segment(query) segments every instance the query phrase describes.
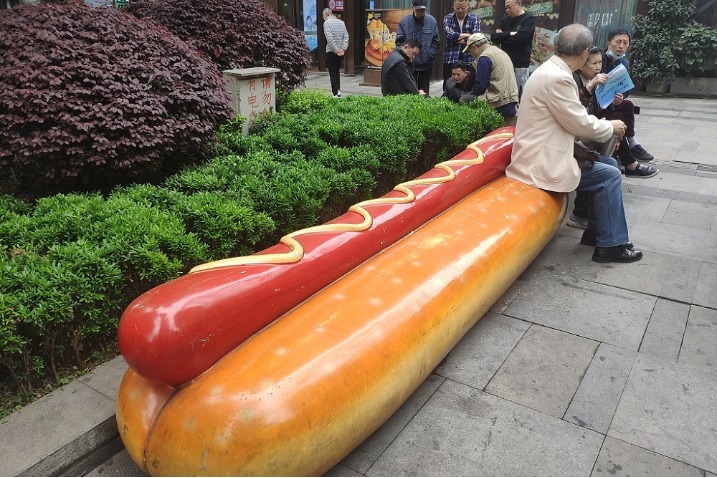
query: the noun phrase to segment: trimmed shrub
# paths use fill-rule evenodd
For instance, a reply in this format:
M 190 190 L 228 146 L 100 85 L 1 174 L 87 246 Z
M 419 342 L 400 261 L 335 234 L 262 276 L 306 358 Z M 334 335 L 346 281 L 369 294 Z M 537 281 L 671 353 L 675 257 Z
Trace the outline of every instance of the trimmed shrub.
M 194 49 L 163 28 L 117 10 L 69 4 L 65 5 L 40 4 L 0 11 L 0 113 L 0 172 L 12 172 L 32 195 L 37 195 L 40 186 L 52 188 L 46 192 L 102 188 L 133 177 L 131 170 L 138 169 L 145 174 L 166 167 L 172 169 L 197 158 L 218 124 L 231 116 L 229 101 L 220 72 Z
M 302 33 L 289 25 L 267 5 L 259 0 L 204 0 L 200 2 L 189 0 L 150 0 L 131 3 L 125 10 L 141 18 L 149 18 L 163 25 L 184 40 L 193 43 L 200 51 L 217 64 L 220 70 L 255 67 L 275 67 L 281 70 L 277 75 L 277 89 L 288 91 L 303 83 L 306 71 L 311 63 L 307 45 Z
M 122 307 L 152 287 L 175 278 L 199 263 L 251 253 L 275 244 L 283 234 L 335 218 L 356 202 L 382 195 L 397 183 L 414 177 L 502 124 L 502 116 L 483 103 L 467 106 L 410 96 L 385 98 L 351 97 L 341 101 L 324 101 L 328 94 L 296 91 L 285 97 L 283 112 L 258 120 L 255 136 L 241 136 L 241 120 L 231 120 L 219 129 L 220 154 L 206 164 L 174 174 L 162 186 L 140 185 L 117 188 L 106 198 L 97 193 L 61 195 L 40 199 L 33 207 L 9 197 L 0 197 L 0 329 L 0 381 L 5 389 L 23 396 L 19 403 L 37 394 L 36 386 L 61 383 L 66 371 L 85 363 L 113 345 L 113 336 Z

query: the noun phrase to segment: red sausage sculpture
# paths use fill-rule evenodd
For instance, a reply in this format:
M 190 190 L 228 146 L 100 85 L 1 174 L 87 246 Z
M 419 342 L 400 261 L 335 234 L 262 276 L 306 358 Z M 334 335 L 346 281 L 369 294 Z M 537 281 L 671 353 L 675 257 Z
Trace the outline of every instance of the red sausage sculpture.
M 382 198 L 358 203 L 342 216 L 323 225 L 298 231 L 282 238 L 282 243 L 251 256 L 223 260 L 196 267 L 191 273 L 146 292 L 130 304 L 120 320 L 118 335 L 120 351 L 131 368 L 144 378 L 160 384 L 179 386 L 196 378 L 242 342 L 306 299 L 459 201 L 469 193 L 501 176 L 510 160 L 513 128 L 501 128 L 469 146 L 461 153 L 414 180 L 399 185 Z

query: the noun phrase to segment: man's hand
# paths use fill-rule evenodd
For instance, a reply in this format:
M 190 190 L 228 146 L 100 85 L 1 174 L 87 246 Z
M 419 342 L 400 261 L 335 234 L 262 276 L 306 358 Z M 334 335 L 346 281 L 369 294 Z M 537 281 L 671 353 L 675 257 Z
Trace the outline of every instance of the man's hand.
M 614 100 L 613 100 L 612 104 L 616 106 L 620 105 L 623 102 L 624 98 L 623 94 L 621 93 L 617 93 Z
M 613 134 L 617 136 L 619 141 L 621 141 L 622 140 L 624 136 L 626 131 L 626 127 L 625 123 L 621 120 L 610 120 L 611 123 L 613 128 Z
M 427 94 L 423 91 L 425 90 L 419 89 L 419 95 L 424 96 Z
M 336 54 L 339 56 L 344 56 L 345 52 L 345 50 L 341 49 L 339 50 L 338 50 Z
M 501 33 L 504 32 L 500 29 L 497 29 L 496 28 L 495 33 Z

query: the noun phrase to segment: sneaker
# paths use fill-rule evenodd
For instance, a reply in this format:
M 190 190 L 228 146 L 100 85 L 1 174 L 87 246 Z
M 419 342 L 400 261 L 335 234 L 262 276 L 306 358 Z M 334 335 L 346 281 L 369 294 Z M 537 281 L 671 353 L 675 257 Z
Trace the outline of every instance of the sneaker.
M 585 217 L 576 216 L 573 212 L 569 216 L 566 224 L 571 227 L 582 229 L 586 229 L 588 224 L 588 219 Z
M 337 91 L 337 92 L 336 96 L 340 98 L 342 97 L 340 96 L 342 96 L 340 91 Z
M 658 169 L 648 165 L 639 163 L 634 171 L 632 171 L 626 168 L 625 171 L 625 177 L 646 178 L 644 179 L 653 177 L 659 173 Z
M 638 144 L 630 148 L 630 151 L 636 160 L 643 162 L 648 162 L 653 160 L 654 156 L 650 154 L 639 144 Z

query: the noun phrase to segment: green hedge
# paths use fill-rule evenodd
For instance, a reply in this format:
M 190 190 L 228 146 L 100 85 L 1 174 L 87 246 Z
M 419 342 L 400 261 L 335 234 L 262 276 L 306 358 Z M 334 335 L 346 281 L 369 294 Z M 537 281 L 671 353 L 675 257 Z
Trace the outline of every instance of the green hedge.
M 380 98 L 356 96 L 337 101 L 322 92 L 298 91 L 283 97 L 279 112 L 258 121 L 249 137 L 241 136 L 242 119 L 230 121 L 217 132 L 219 143 L 214 160 L 170 177 L 161 186 L 139 185 L 118 188 L 105 198 L 99 194 L 74 194 L 46 197 L 31 205 L 10 197 L 0 197 L 0 269 L 0 379 L 3 387 L 26 400 L 49 381 L 60 384 L 66 371 L 79 368 L 115 343 L 116 326 L 121 313 L 131 300 L 152 287 L 182 275 L 197 264 L 226 257 L 249 254 L 276 243 L 283 234 L 333 218 L 355 202 L 382 195 L 398 183 L 416 176 L 502 124 L 501 116 L 481 102 L 468 106 L 411 96 Z

